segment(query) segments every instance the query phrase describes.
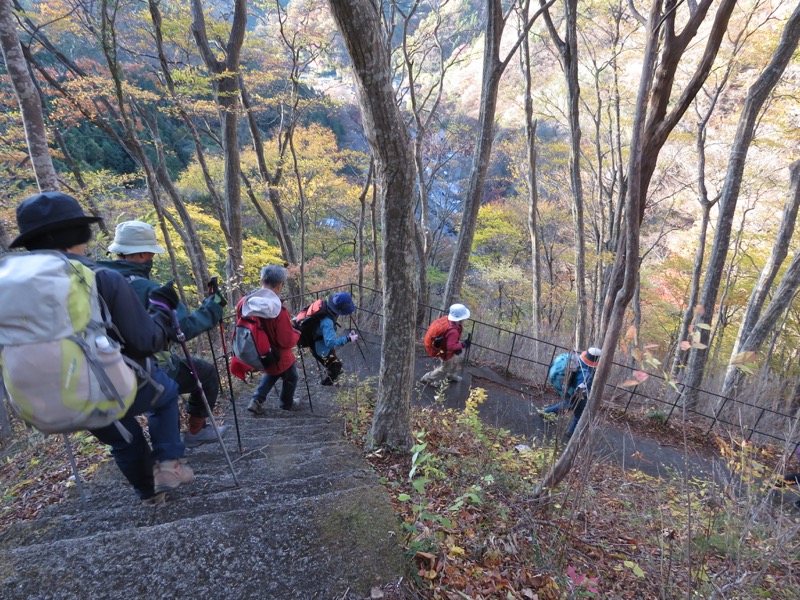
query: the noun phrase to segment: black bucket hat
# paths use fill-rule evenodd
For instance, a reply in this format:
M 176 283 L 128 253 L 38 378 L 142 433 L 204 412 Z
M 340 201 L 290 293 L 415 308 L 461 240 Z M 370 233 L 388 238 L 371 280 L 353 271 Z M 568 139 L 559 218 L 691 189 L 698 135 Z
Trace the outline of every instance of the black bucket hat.
M 29 197 L 18 206 L 16 212 L 17 222 L 20 233 L 10 244 L 10 248 L 23 247 L 28 242 L 44 234 L 74 226 L 95 223 L 103 220 L 102 217 L 87 215 L 75 198 L 60 192 L 51 191 L 39 193 Z

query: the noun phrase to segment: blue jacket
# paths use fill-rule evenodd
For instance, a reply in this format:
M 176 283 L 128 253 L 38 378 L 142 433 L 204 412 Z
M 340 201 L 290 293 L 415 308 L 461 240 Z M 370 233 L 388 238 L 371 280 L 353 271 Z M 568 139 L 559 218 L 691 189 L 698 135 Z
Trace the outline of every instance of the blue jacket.
M 315 337 L 319 338 L 315 343 L 315 351 L 320 356 L 325 357 L 335 348 L 343 346 L 350 341 L 348 335 L 336 337 L 336 329 L 339 325 L 333 321 L 330 317 L 326 317 L 321 320 L 315 333 Z
M 184 303 L 179 303 L 177 310 L 179 324 L 188 341 L 217 325 L 222 316 L 222 308 L 210 298 L 206 298 L 198 309 L 190 313 Z M 118 272 L 128 280 L 145 308 L 149 306 L 148 296 L 151 291 L 162 285 L 150 279 L 150 273 L 153 265 L 120 260 L 98 261 L 99 266 Z

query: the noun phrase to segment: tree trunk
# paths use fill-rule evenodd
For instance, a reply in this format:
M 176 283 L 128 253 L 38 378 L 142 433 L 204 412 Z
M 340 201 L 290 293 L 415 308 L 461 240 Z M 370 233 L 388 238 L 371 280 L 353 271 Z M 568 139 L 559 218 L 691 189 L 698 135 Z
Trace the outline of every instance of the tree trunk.
M 414 235 L 414 196 L 415 176 L 411 140 L 395 101 L 388 52 L 384 46 L 379 13 L 371 0 L 330 0 L 331 10 L 353 64 L 357 92 L 366 134 L 376 160 L 376 172 L 382 199 L 384 321 L 378 396 L 370 435 L 372 444 L 408 449 L 412 442 L 410 415 L 411 400 L 414 386 L 414 347 L 418 286 L 416 253 L 407 252 L 407 243 Z
M 242 224 L 240 151 L 238 137 L 239 78 L 238 74 L 241 50 L 245 36 L 247 15 L 246 10 L 246 0 L 235 0 L 233 20 L 229 37 L 225 47 L 225 60 L 221 61 L 217 59 L 208 41 L 204 14 L 201 0 L 192 0 L 192 32 L 201 55 L 207 68 L 212 74 L 215 91 L 215 99 L 220 112 L 221 125 L 221 136 L 224 154 L 225 188 L 225 213 L 227 229 L 230 236 L 230 244 L 227 250 L 226 272 L 229 287 L 234 302 L 244 292 L 242 285 L 242 249 L 243 231 Z
M 740 189 L 746 157 L 762 107 L 778 83 L 796 48 L 800 34 L 800 5 L 798 5 L 787 22 L 780 41 L 769 64 L 749 90 L 743 106 L 742 113 L 731 150 L 726 178 L 722 193 L 715 237 L 712 247 L 700 301 L 704 313 L 701 318 L 707 319 L 713 314 L 720 283 L 720 278 L 727 254 L 732 232 L 733 217 Z M 707 349 L 696 348 L 691 351 L 686 382 L 685 402 L 690 406 L 696 402 L 698 389 L 702 382 L 708 355 Z M 708 339 L 707 330 L 701 330 L 701 342 L 706 343 Z
M 0 0 L 0 46 L 7 70 L 13 86 L 20 107 L 29 155 L 40 191 L 58 191 L 60 187 L 48 145 L 47 133 L 44 121 L 41 98 L 29 72 L 16 29 L 16 23 L 9 0 Z
M 577 27 L 577 10 L 578 0 L 564 0 L 565 38 L 561 39 L 547 10 L 544 13 L 544 18 L 553 41 L 559 52 L 562 70 L 566 79 L 568 103 L 568 118 L 570 130 L 570 155 L 569 164 L 570 182 L 573 196 L 575 235 L 575 267 L 576 293 L 575 348 L 584 348 L 586 343 L 587 304 L 586 289 L 584 211 L 580 163 L 582 133 L 580 125 L 580 90 L 578 74 Z M 544 0 L 539 1 L 544 6 Z
M 721 0 L 708 35 L 705 48 L 693 75 L 684 86 L 678 99 L 672 98 L 675 75 L 684 53 L 704 20 L 713 0 L 705 0 L 689 6 L 690 14 L 679 20 L 676 13 L 684 5 L 672 0 L 667 0 L 664 10 L 662 0 L 654 0 L 651 10 L 650 22 L 652 23 L 654 11 L 659 13 L 657 28 L 663 31 L 663 44 L 649 98 L 645 99 L 645 123 L 643 153 L 636 174 L 641 180 L 633 184 L 628 181 L 628 194 L 633 185 L 647 193 L 656 165 L 659 154 L 669 135 L 681 119 L 703 85 L 708 76 L 727 28 L 728 21 L 736 4 L 736 0 Z M 616 296 L 623 284 L 626 238 L 621 236 L 614 265 L 609 276 L 608 290 L 605 297 L 601 332 L 607 327 Z M 644 216 L 645 202 L 635 202 L 640 211 L 639 217 L 640 223 Z M 683 30 L 678 34 L 675 29 L 676 22 L 683 23 Z M 629 171 L 628 178 L 633 176 Z
M 780 227 L 771 254 L 762 270 L 758 281 L 752 292 L 736 338 L 722 388 L 720 392 L 724 397 L 731 394 L 736 378 L 737 368 L 735 364 L 735 357 L 739 353 L 742 341 L 748 337 L 759 317 L 778 272 L 788 254 L 789 246 L 794 230 L 800 205 L 800 161 L 796 161 L 789 166 L 790 174 L 790 190 L 784 208 Z
M 531 298 L 532 304 L 530 324 L 530 335 L 536 339 L 540 339 L 541 301 L 541 282 L 540 278 L 541 266 L 540 245 L 537 219 L 538 213 L 538 195 L 536 133 L 538 122 L 533 117 L 532 80 L 529 38 L 525 35 L 522 45 L 522 54 L 521 67 L 525 85 L 525 97 L 524 101 L 525 119 L 527 183 L 528 191 L 528 229 L 531 246 L 531 268 L 532 272 L 531 287 Z M 523 13 L 523 20 L 527 21 L 527 4 Z M 538 355 L 538 348 L 534 355 Z
M 442 307 L 448 307 L 459 299 L 467 270 L 480 206 L 493 143 L 494 124 L 498 90 L 501 77 L 511 58 L 516 52 L 533 23 L 555 0 L 550 0 L 531 17 L 514 45 L 504 59 L 500 60 L 499 55 L 502 36 L 508 15 L 503 15 L 501 0 L 487 0 L 486 9 L 486 24 L 484 32 L 484 49 L 479 124 L 469 181 L 463 207 L 462 221 L 458 236 L 445 290 Z
M 364 230 L 366 222 L 367 202 L 367 196 L 371 187 L 373 186 L 374 160 L 370 159 L 369 167 L 366 179 L 359 198 L 360 208 L 358 226 L 358 281 L 359 293 L 363 293 L 364 279 L 364 267 L 365 249 Z
M 673 77 L 684 51 L 699 27 L 711 3 L 705 1 L 695 6 L 692 14 L 685 22 L 684 32 L 676 36 L 674 30 L 676 5 L 669 0 L 664 15 L 661 0 L 653 0 L 647 28 L 647 40 L 633 124 L 629 156 L 625 218 L 625 237 L 621 237 L 617 246 L 617 256 L 605 301 L 605 324 L 602 348 L 603 354 L 598 365 L 587 406 L 574 434 L 556 463 L 547 473 L 535 492 L 535 496 L 540 496 L 559 483 L 570 470 L 580 450 L 590 438 L 591 425 L 599 413 L 627 308 L 634 293 L 639 264 L 640 225 L 643 218 L 649 184 L 658 155 L 669 133 L 675 126 L 707 75 L 726 28 L 729 15 L 736 3 L 732 0 L 723 0 L 719 7 L 704 54 L 696 71 L 669 115 L 665 113 L 669 106 Z M 660 37 L 664 39 L 664 55 L 658 58 Z

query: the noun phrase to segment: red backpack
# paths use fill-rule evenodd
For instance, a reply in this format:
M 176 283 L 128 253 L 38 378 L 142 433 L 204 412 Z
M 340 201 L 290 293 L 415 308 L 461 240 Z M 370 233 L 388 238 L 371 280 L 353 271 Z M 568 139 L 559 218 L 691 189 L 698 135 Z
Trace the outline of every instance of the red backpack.
M 300 332 L 300 337 L 298 341 L 298 346 L 302 348 L 310 347 L 314 344 L 316 340 L 321 338 L 315 334 L 320 321 L 326 317 L 330 317 L 336 325 L 336 315 L 330 311 L 326 300 L 318 299 L 307 306 L 301 309 L 292 321 L 293 327 Z
M 445 335 L 452 325 L 447 316 L 442 316 L 432 322 L 427 331 L 424 338 L 424 342 L 425 348 L 429 356 L 434 357 L 441 356 L 444 352 L 443 344 L 445 339 Z
M 242 297 L 236 305 L 236 319 L 232 341 L 232 355 L 252 370 L 262 371 L 276 362 L 279 358 L 278 353 L 273 351 L 265 328 L 262 323 L 262 318 L 256 317 L 246 317 L 242 315 L 242 306 L 248 297 Z

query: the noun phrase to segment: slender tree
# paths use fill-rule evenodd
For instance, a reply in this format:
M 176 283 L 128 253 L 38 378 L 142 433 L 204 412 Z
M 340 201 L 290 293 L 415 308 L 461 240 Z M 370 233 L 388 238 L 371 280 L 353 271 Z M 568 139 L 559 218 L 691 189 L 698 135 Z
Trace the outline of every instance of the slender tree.
M 752 292 L 739 329 L 720 394 L 728 397 L 732 392 L 738 380 L 737 355 L 745 349 L 752 351 L 758 349 L 768 327 L 774 325 L 779 315 L 778 310 L 786 307 L 793 297 L 795 291 L 790 282 L 792 278 L 790 274 L 795 269 L 791 265 L 780 285 L 784 288 L 773 298 L 772 302 L 777 302 L 776 308 L 771 310 L 770 314 L 773 320 L 759 324 L 758 338 L 749 339 L 762 314 L 762 310 L 779 270 L 788 254 L 790 242 L 793 236 L 800 204 L 800 159 L 790 165 L 790 188 L 785 204 L 780 227 L 771 253 Z
M 543 11 L 556 1 L 550 0 L 535 13 L 524 26 L 519 37 L 501 61 L 500 54 L 503 33 L 508 20 L 508 14 L 504 14 L 501 0 L 486 0 L 484 46 L 479 123 L 469 180 L 464 200 L 462 220 L 458 235 L 445 290 L 442 306 L 447 307 L 459 299 L 466 274 L 473 241 L 494 139 L 495 115 L 498 91 L 501 78 L 506 68 L 533 24 Z
M 10 0 L 0 0 L 0 48 L 21 110 L 28 150 L 38 186 L 41 191 L 59 190 L 60 186 L 49 149 L 48 138 L 43 115 L 41 98 L 30 74 L 17 33 L 17 24 L 12 12 Z
M 703 307 L 700 320 L 710 321 L 717 300 L 722 272 L 727 256 L 732 233 L 733 217 L 741 186 L 746 156 L 754 136 L 755 127 L 763 106 L 780 80 L 796 49 L 800 35 L 800 3 L 787 21 L 778 45 L 769 64 L 750 88 L 743 105 L 741 116 L 731 150 L 725 182 L 721 197 L 716 229 L 699 305 Z M 700 344 L 696 344 L 691 353 L 686 376 L 685 402 L 690 405 L 697 401 L 697 391 L 703 379 L 708 354 L 706 348 L 699 348 L 708 343 L 708 329 L 701 329 Z
M 580 88 L 578 76 L 577 13 L 578 0 L 563 0 L 565 33 L 562 39 L 553 22 L 549 9 L 545 8 L 545 0 L 539 0 L 544 10 L 544 21 L 558 52 L 567 87 L 568 117 L 570 133 L 570 156 L 569 163 L 570 183 L 573 196 L 575 236 L 575 289 L 576 295 L 575 348 L 585 348 L 587 326 L 586 267 L 586 249 L 584 225 L 584 206 L 580 159 L 581 154 L 580 99 Z
M 724 35 L 735 0 L 723 0 L 719 5 L 702 55 L 693 75 L 676 102 L 670 102 L 675 73 L 680 65 L 685 51 L 703 21 L 711 5 L 710 0 L 687 6 L 690 14 L 680 21 L 676 13 L 679 7 L 676 0 L 653 0 L 647 22 L 645 51 L 632 129 L 628 171 L 625 213 L 625 235 L 619 239 L 616 259 L 605 301 L 604 320 L 603 355 L 599 363 L 586 409 L 573 436 L 561 456 L 545 476 L 536 491 L 536 496 L 544 493 L 563 479 L 571 468 L 578 453 L 590 437 L 591 424 L 599 412 L 627 308 L 635 292 L 640 262 L 640 227 L 644 214 L 648 189 L 661 147 L 688 107 L 707 76 Z M 678 34 L 674 28 L 679 21 L 684 23 L 683 31 Z
M 247 22 L 246 0 L 235 0 L 233 17 L 229 36 L 224 48 L 224 56 L 221 60 L 212 49 L 207 32 L 202 0 L 192 0 L 192 33 L 205 64 L 212 75 L 216 101 L 220 112 L 222 139 L 225 167 L 225 214 L 230 243 L 226 265 L 227 276 L 231 288 L 241 293 L 242 245 L 243 236 L 242 225 L 240 152 L 238 136 L 239 80 L 239 68 L 242 45 L 244 41 Z
M 357 94 L 363 118 L 364 128 L 376 161 L 376 178 L 379 183 L 382 206 L 381 221 L 383 236 L 383 285 L 384 305 L 383 336 L 378 396 L 370 436 L 373 444 L 409 448 L 412 442 L 410 410 L 414 381 L 414 345 L 418 286 L 416 254 L 407 251 L 408 240 L 414 237 L 414 195 L 415 177 L 412 146 L 409 134 L 395 100 L 388 55 L 381 31 L 381 18 L 376 6 L 369 0 L 330 0 L 331 9 L 353 65 Z

